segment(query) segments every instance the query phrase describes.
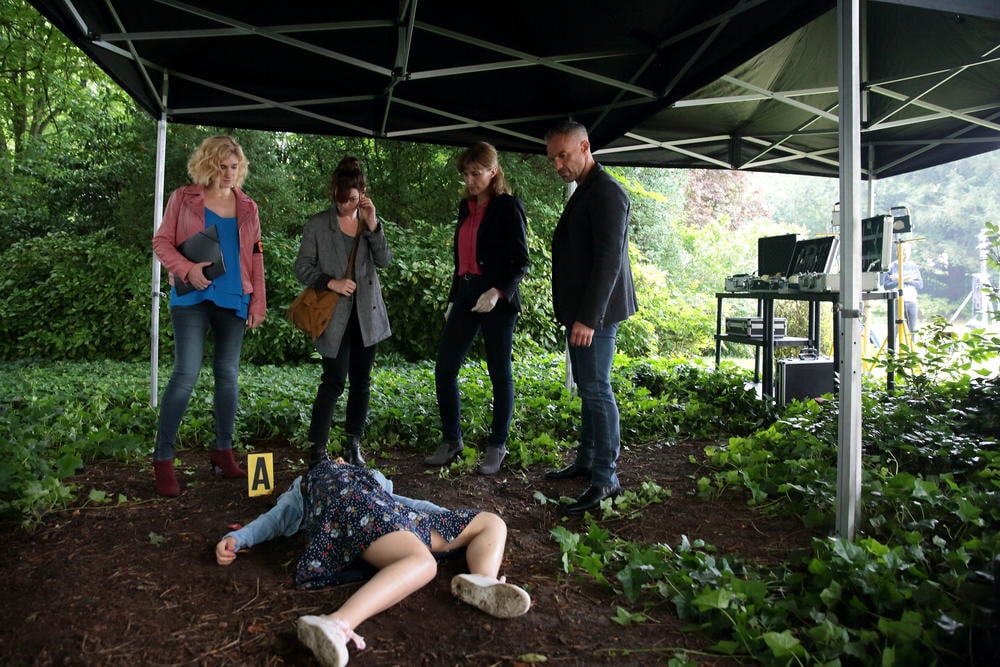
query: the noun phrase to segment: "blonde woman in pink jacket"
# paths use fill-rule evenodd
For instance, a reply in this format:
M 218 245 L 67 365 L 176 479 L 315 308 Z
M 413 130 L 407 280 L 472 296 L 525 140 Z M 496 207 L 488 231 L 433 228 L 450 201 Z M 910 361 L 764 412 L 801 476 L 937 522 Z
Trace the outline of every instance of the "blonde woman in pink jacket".
M 226 477 L 246 477 L 233 455 L 233 434 L 237 404 L 239 360 L 245 329 L 258 327 L 266 318 L 266 299 L 260 223 L 256 203 L 240 189 L 247 173 L 248 162 L 239 143 L 226 135 L 206 138 L 188 160 L 188 172 L 193 183 L 171 193 L 162 222 L 151 241 L 156 256 L 170 274 L 170 308 L 175 347 L 173 372 L 162 397 L 153 461 L 156 494 L 174 497 L 181 492 L 173 469 L 174 448 L 177 432 L 202 365 L 205 338 L 211 329 L 214 346 L 214 402 L 216 438 L 208 456 L 213 471 Z M 196 261 L 204 257 L 187 257 L 179 247 L 204 231 L 217 238 L 222 261 Z

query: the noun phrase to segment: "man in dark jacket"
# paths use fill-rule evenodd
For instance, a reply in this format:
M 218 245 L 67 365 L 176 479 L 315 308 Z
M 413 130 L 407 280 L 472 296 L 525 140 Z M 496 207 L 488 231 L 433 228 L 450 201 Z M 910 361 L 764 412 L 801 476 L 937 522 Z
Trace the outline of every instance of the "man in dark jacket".
M 622 186 L 596 162 L 591 152 L 586 127 L 574 121 L 565 121 L 546 134 L 548 157 L 564 182 L 575 182 L 577 187 L 566 205 L 553 235 L 552 246 L 552 287 L 554 312 L 557 320 L 566 327 L 569 353 L 573 376 L 581 397 L 581 437 L 574 462 L 564 468 L 546 473 L 549 479 L 588 478 L 590 486 L 566 511 L 580 513 L 597 508 L 601 501 L 621 492 L 615 466 L 620 452 L 620 426 L 618 406 L 609 380 L 619 323 L 634 313 L 637 307 L 628 252 L 628 230 L 629 200 Z

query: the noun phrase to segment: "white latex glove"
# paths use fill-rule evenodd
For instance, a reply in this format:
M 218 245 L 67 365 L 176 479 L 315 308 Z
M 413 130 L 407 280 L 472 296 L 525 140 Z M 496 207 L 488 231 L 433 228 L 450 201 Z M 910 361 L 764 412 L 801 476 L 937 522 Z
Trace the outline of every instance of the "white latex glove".
M 447 306 L 444 318 L 447 321 L 449 317 L 451 311 L 453 307 L 453 302 L 449 302 Z
M 495 288 L 490 288 L 490 289 L 482 293 L 476 304 L 471 310 L 472 312 L 481 313 L 488 313 L 494 308 L 498 301 L 499 297 L 499 291 Z

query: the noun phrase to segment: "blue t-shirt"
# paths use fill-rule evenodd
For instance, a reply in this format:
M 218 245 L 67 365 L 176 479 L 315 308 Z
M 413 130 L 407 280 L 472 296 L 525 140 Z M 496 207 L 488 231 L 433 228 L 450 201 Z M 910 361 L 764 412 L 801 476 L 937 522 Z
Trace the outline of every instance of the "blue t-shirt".
M 239 241 L 236 216 L 224 218 L 205 207 L 206 228 L 213 226 L 217 227 L 224 262 L 226 269 L 225 273 L 213 280 L 205 290 L 193 290 L 183 295 L 178 295 L 172 286 L 170 307 L 195 305 L 207 300 L 222 308 L 234 310 L 237 316 L 245 319 L 248 315 L 250 294 L 243 294 L 240 266 Z

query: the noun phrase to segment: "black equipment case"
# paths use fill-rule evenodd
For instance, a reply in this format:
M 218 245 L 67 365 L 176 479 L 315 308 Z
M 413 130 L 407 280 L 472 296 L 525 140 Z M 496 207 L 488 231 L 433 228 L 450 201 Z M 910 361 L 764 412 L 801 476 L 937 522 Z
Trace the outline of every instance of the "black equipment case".
M 795 399 L 815 398 L 823 394 L 834 392 L 836 388 L 835 379 L 835 370 L 833 360 L 829 358 L 803 359 L 799 358 L 778 359 L 777 366 L 776 398 L 778 405 L 783 406 Z

